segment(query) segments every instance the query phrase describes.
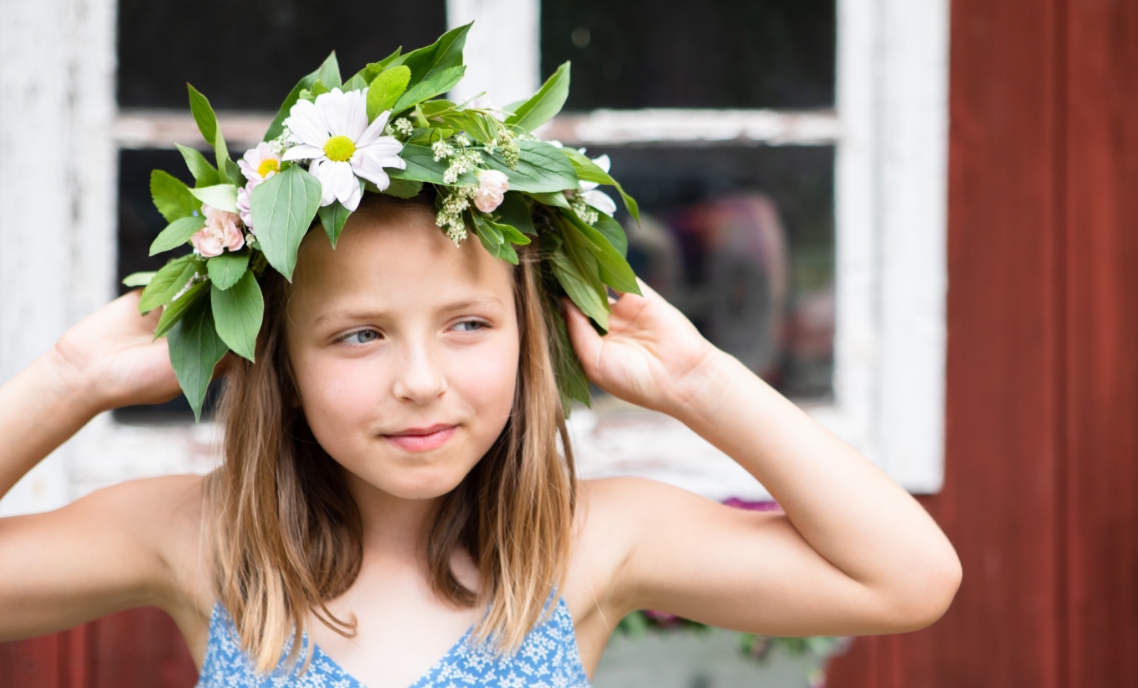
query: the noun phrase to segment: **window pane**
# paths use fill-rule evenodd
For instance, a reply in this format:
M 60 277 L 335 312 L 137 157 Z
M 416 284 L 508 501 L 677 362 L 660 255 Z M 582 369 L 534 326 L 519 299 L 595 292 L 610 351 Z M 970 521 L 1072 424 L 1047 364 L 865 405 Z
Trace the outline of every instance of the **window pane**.
M 120 296 L 131 289 L 121 284 L 122 278 L 134 272 L 158 270 L 172 257 L 190 252 L 189 246 L 152 257 L 148 255 L 150 245 L 167 223 L 152 204 L 149 188 L 149 180 L 152 169 L 162 169 L 193 186 L 193 179 L 187 170 L 181 154 L 174 150 L 119 150 L 118 240 L 117 283 Z M 193 422 L 192 410 L 184 397 L 179 396 L 174 400 L 164 404 L 120 408 L 113 412 L 114 419 L 121 422 L 136 423 Z M 212 417 L 219 385 L 214 383 L 204 405 L 202 415 L 203 420 Z
M 688 0 L 575 0 L 571 2 L 549 0 L 542 3 L 542 74 L 549 75 L 564 61 L 572 60 L 572 86 L 566 109 L 677 107 L 706 108 L 824 108 L 833 106 L 835 63 L 835 4 L 833 0 L 711 0 L 694 4 Z
M 834 316 L 833 147 L 724 147 L 589 147 L 587 155 L 610 154 L 613 174 L 640 204 L 643 222 L 637 228 L 622 208 L 617 216 L 629 230 L 631 264 L 642 278 L 684 312 L 713 343 L 732 354 L 791 398 L 820 400 L 830 397 Z
M 445 0 L 391 3 L 324 0 L 320 3 L 297 0 L 120 0 L 118 24 L 118 102 L 121 107 L 188 108 L 185 84 L 188 80 L 219 109 L 275 110 L 301 76 L 314 70 L 334 48 L 343 74 L 349 76 L 370 61 L 381 59 L 401 45 L 408 51 L 431 43 L 446 30 Z

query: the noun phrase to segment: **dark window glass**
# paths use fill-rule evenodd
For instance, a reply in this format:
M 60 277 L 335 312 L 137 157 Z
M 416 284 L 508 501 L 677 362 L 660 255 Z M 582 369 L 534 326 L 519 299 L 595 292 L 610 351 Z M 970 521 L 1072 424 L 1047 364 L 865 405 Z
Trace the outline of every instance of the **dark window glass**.
M 149 180 L 152 169 L 162 169 L 193 186 L 193 181 L 179 152 L 175 150 L 119 150 L 118 240 L 117 282 L 120 295 L 130 290 L 121 284 L 122 278 L 131 273 L 157 270 L 172 258 L 190 251 L 189 246 L 152 257 L 148 255 L 150 245 L 167 223 L 153 205 L 149 190 Z M 129 423 L 193 422 L 192 410 L 182 395 L 172 401 L 164 404 L 119 408 L 112 413 L 116 421 Z M 215 382 L 207 396 L 202 413 L 203 420 L 212 417 L 220 384 Z
M 710 108 L 824 108 L 833 106 L 835 63 L 835 4 L 833 0 L 708 0 L 696 3 L 686 0 L 553 0 L 542 2 L 542 74 L 549 75 L 565 60 L 572 61 L 572 86 L 566 109 L 674 107 Z
M 831 395 L 834 313 L 833 153 L 832 147 L 724 147 L 591 147 L 585 152 L 591 157 L 609 154 L 613 173 L 640 204 L 643 222 L 636 228 L 622 208 L 617 215 L 629 229 L 629 259 L 637 274 L 684 312 L 713 343 L 739 359 L 789 397 L 801 399 L 825 399 Z
M 360 2 L 348 0 L 325 0 L 318 2 L 295 0 L 120 0 L 118 20 L 118 102 L 121 107 L 188 108 L 185 81 L 193 84 L 219 109 L 275 110 L 302 75 L 312 72 L 334 48 L 345 79 L 370 61 L 380 60 L 402 44 L 405 51 L 433 43 L 446 29 L 444 0 L 418 0 L 414 2 Z

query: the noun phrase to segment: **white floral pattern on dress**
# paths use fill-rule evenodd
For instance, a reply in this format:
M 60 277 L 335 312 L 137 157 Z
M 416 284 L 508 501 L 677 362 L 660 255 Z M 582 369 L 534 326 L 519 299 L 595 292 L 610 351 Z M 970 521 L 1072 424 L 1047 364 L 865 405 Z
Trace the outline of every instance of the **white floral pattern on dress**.
M 565 601 L 561 597 L 552 616 L 532 629 L 514 655 L 498 655 L 489 648 L 468 643 L 471 629 L 430 669 L 408 688 L 590 688 L 580 659 L 572 619 Z M 251 660 L 241 649 L 231 617 L 220 603 L 216 603 L 212 611 L 207 651 L 197 688 L 366 688 L 314 645 L 312 660 L 306 672 L 300 673 L 310 646 L 307 636 L 303 636 L 301 658 L 290 672 L 284 656 L 272 674 L 256 674 Z

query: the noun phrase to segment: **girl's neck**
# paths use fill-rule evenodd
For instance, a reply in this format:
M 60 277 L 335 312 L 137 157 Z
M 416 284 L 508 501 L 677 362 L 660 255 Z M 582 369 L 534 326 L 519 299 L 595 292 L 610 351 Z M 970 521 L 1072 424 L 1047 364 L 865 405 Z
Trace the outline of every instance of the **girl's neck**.
M 394 496 L 380 490 L 348 472 L 346 478 L 348 488 L 358 507 L 362 523 L 364 547 L 366 551 L 393 556 L 422 556 L 428 522 L 437 507 L 439 499 L 407 499 Z

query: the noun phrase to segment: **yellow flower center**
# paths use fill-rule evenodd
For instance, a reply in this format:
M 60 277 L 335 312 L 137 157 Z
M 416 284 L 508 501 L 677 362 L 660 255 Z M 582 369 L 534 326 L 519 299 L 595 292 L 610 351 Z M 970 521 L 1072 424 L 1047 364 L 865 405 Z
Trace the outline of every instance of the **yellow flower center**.
M 338 162 L 343 162 L 350 159 L 356 149 L 354 142 L 348 137 L 341 135 L 337 135 L 329 139 L 324 146 L 324 151 L 326 155 L 330 160 Z
M 267 177 L 270 174 L 280 172 L 279 161 L 274 158 L 265 158 L 259 165 L 257 169 L 258 174 L 263 178 Z

